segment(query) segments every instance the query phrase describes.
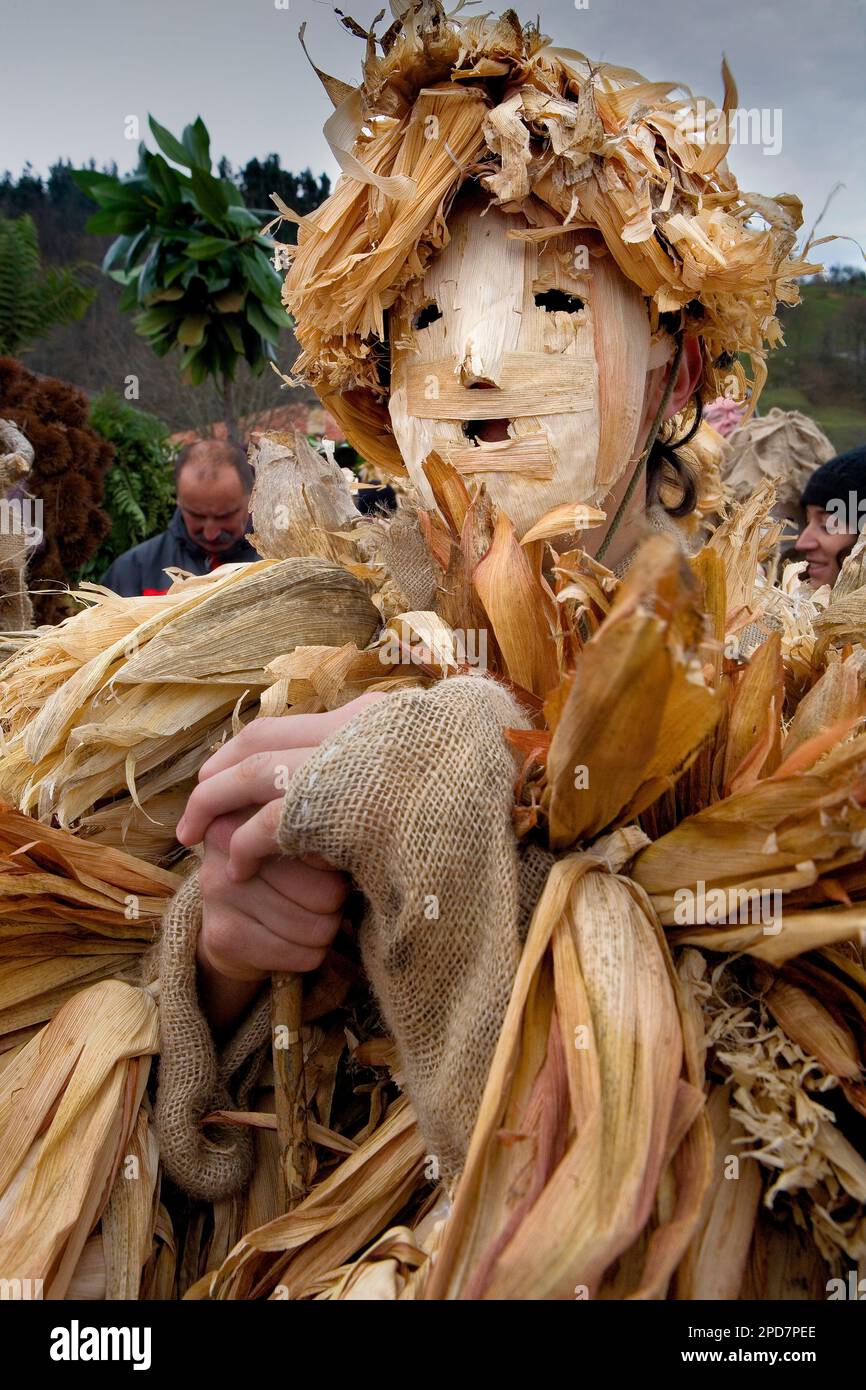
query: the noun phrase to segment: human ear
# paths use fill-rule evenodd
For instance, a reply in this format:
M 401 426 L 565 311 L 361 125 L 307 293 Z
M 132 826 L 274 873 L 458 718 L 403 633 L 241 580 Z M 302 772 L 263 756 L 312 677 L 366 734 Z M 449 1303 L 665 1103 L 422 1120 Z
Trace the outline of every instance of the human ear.
M 683 336 L 683 350 L 676 379 L 666 411 L 665 419 L 668 419 L 682 410 L 695 393 L 700 381 L 703 366 L 700 342 L 694 334 L 688 333 Z M 668 372 L 664 375 L 666 382 Z
M 680 411 L 694 394 L 700 382 L 703 367 L 700 341 L 694 334 L 687 333 L 683 337 L 683 347 L 676 380 L 665 411 L 665 419 L 669 419 Z M 664 366 L 660 366 L 648 373 L 643 414 L 637 442 L 638 451 L 643 449 L 648 433 L 654 421 L 666 389 L 672 362 Z

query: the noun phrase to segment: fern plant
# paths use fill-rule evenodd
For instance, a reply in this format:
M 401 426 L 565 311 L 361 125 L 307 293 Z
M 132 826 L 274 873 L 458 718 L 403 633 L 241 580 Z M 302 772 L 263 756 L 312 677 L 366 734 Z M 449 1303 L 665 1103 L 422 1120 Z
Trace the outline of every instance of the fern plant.
M 30 349 L 56 325 L 71 323 L 81 318 L 98 292 L 82 283 L 75 268 L 42 267 L 36 229 L 31 217 L 25 215 L 16 219 L 0 218 L 0 356 L 19 357 Z
M 173 463 L 177 451 L 164 424 L 154 416 L 129 405 L 108 389 L 92 402 L 90 418 L 91 426 L 115 447 L 115 461 L 106 475 L 103 505 L 113 521 L 110 532 L 80 575 L 80 579 L 97 580 L 118 555 L 165 529 L 175 509 Z

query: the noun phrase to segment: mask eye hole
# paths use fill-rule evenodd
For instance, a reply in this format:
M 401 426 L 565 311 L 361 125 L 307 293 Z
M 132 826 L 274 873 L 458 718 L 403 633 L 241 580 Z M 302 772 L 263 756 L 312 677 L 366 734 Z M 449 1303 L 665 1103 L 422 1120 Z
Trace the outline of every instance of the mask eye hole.
M 412 323 L 412 328 L 418 330 L 426 328 L 432 323 L 442 318 L 442 313 L 437 303 L 433 301 L 419 310 L 413 318 Z
M 557 289 L 551 289 L 534 295 L 535 304 L 549 312 L 558 312 L 577 313 L 584 309 L 585 305 L 583 300 Z

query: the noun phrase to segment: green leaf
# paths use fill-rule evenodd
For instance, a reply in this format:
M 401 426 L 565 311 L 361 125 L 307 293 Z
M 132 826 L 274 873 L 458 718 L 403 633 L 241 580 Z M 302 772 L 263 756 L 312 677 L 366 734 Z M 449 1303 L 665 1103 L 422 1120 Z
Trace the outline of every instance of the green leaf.
M 138 289 L 137 282 L 138 276 L 129 279 L 121 295 L 118 305 L 121 312 L 130 312 L 139 307 L 138 302 Z M 112 278 L 115 278 L 118 273 L 112 271 Z
M 160 148 L 167 157 L 184 168 L 192 168 L 189 155 L 184 145 L 164 127 L 157 122 L 151 114 L 149 120 L 150 128 Z
M 280 278 L 273 268 L 260 251 L 247 246 L 242 249 L 244 272 L 261 300 L 275 302 L 279 302 L 281 283 Z
M 183 320 L 178 331 L 177 338 L 179 344 L 189 347 L 197 347 L 203 343 L 206 328 L 210 318 L 205 314 L 190 315 Z
M 135 239 L 127 255 L 127 267 L 131 269 L 137 264 L 152 235 L 152 229 L 149 225 L 144 227 Z
M 159 266 L 162 247 L 160 241 L 155 241 L 142 267 L 138 280 L 138 299 L 141 304 L 146 304 L 152 294 L 157 288 L 161 278 L 159 274 Z
M 180 177 L 162 156 L 147 153 L 145 164 L 151 182 L 156 190 L 161 196 L 165 204 L 172 205 L 179 201 L 181 185 Z
M 201 263 L 205 284 L 210 297 L 229 288 L 231 284 L 231 277 L 220 273 L 218 261 L 208 263 Z
M 203 215 L 218 226 L 222 226 L 226 220 L 229 206 L 221 180 L 197 168 L 192 168 L 191 183 L 195 204 Z
M 234 205 L 229 209 L 228 216 L 231 222 L 235 225 L 242 228 L 251 230 L 259 228 L 260 222 L 260 218 L 254 213 L 242 205 Z
M 80 169 L 71 171 L 73 181 L 82 191 L 95 199 L 96 190 L 108 187 L 117 182 L 116 176 L 87 169 Z
M 245 356 L 245 347 L 240 322 L 235 318 L 231 317 L 227 317 L 221 321 L 221 326 L 224 330 L 233 349 L 240 356 Z
M 209 172 L 211 168 L 210 143 L 210 136 L 204 123 L 199 115 L 196 121 L 184 129 L 182 138 L 184 147 L 190 156 L 191 165 Z
M 180 258 L 168 267 L 163 278 L 165 286 L 170 286 L 183 275 L 186 270 L 190 268 L 190 263 L 184 258 Z
M 278 330 L 263 313 L 259 302 L 250 296 L 245 305 L 245 315 L 248 322 L 261 337 L 270 345 L 275 345 L 278 337 Z
M 148 335 L 161 330 L 176 320 L 177 311 L 169 306 L 159 306 L 148 309 L 138 317 L 136 326 L 141 335 Z
M 128 176 L 122 180 L 118 178 L 114 179 L 112 185 L 97 192 L 97 200 L 102 208 L 115 210 L 128 209 L 140 209 L 143 199 L 153 191 L 149 180 Z
M 129 250 L 136 239 L 133 235 L 125 235 L 116 238 L 106 253 L 101 264 L 101 268 L 106 274 L 121 261 L 125 261 Z
M 189 242 L 186 248 L 187 254 L 197 260 L 211 259 L 219 255 L 236 244 L 225 238 L 214 236 L 204 236 Z
M 194 352 L 187 360 L 185 365 L 182 360 L 182 377 L 191 384 L 195 386 L 200 385 L 205 381 L 208 375 L 208 370 L 205 360 L 200 352 Z
M 286 310 L 279 304 L 263 303 L 261 306 L 264 314 L 274 325 L 280 331 L 284 331 L 291 327 L 291 320 Z
M 125 268 L 134 266 L 138 256 L 150 237 L 151 229 L 146 226 L 140 233 L 123 236 L 118 238 L 107 251 L 102 263 L 102 270 L 106 273 L 111 272 L 123 260 Z
M 117 209 L 103 209 L 93 214 L 87 221 L 85 229 L 89 234 L 100 235 L 112 235 L 136 233 L 142 230 L 146 224 L 146 215 L 143 210 L 135 211 L 118 207 Z
M 214 305 L 221 314 L 234 313 L 243 307 L 246 292 L 236 289 L 226 289 L 214 296 L 213 301 Z
M 149 346 L 156 356 L 162 358 L 166 356 L 176 345 L 173 335 L 160 335 L 149 338 Z

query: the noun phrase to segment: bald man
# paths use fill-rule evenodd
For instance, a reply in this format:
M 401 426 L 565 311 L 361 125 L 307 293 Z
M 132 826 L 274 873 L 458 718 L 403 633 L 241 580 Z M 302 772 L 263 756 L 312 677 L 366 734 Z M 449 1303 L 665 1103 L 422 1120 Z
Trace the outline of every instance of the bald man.
M 260 558 L 245 536 L 250 527 L 249 504 L 253 476 L 243 448 L 225 441 L 204 439 L 183 447 L 174 466 L 178 506 L 166 530 L 117 557 L 102 578 L 102 583 L 123 597 L 162 593 L 170 586 L 165 567 L 175 566 L 196 574 L 204 574 L 226 562 L 251 561 Z

